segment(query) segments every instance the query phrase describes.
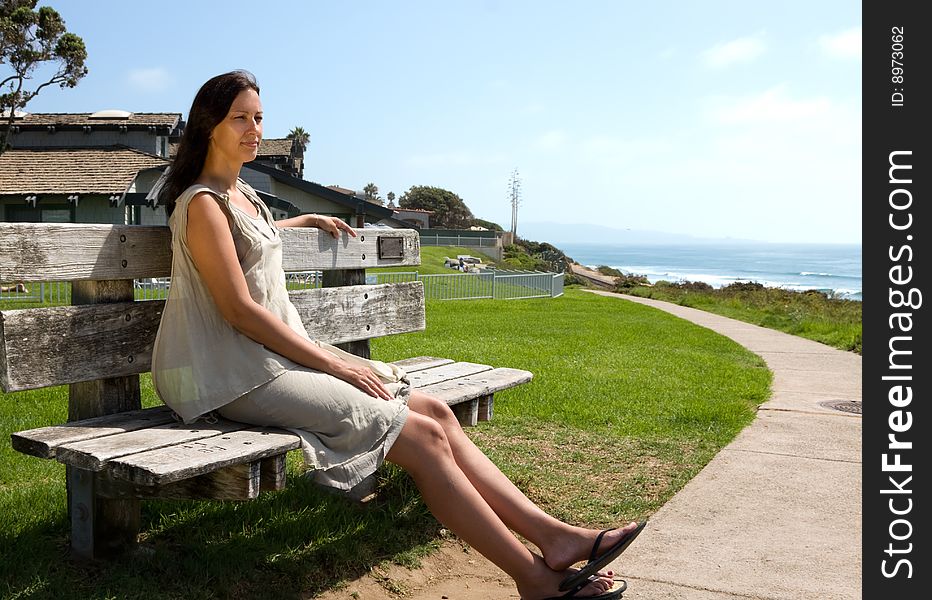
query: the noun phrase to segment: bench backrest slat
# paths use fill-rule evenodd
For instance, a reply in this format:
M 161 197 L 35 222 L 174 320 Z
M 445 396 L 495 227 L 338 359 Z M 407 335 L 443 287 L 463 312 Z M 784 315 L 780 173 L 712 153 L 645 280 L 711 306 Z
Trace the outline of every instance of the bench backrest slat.
M 164 304 L 160 299 L 151 301 L 0 311 L 0 387 L 7 392 L 135 374 L 150 370 L 152 348 Z M 292 292 L 291 297 L 311 337 L 334 344 L 420 330 L 426 328 L 423 282 L 405 282 L 392 284 L 322 288 Z
M 0 223 L 0 281 L 7 282 L 137 279 L 169 276 L 171 269 L 171 236 L 167 226 L 75 224 Z M 284 270 L 289 271 L 354 269 L 416 265 L 420 264 L 419 237 L 417 231 L 385 228 L 357 230 L 356 239 L 344 234 L 337 240 L 315 228 L 284 228 L 282 232 Z

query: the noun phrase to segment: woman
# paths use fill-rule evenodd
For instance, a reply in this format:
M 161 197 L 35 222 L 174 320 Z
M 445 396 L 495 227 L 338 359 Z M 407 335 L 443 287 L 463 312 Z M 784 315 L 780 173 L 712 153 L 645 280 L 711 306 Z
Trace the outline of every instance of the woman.
M 243 163 L 255 159 L 262 135 L 262 110 L 258 86 L 250 73 L 236 70 L 210 79 L 197 92 L 175 160 L 158 195 L 168 211 L 173 238 L 172 282 L 153 352 L 153 376 L 160 398 L 188 423 L 214 410 L 226 418 L 259 425 L 287 427 L 302 437 L 305 457 L 320 483 L 347 490 L 388 460 L 408 470 L 437 519 L 514 578 L 523 600 L 540 600 L 568 590 L 566 597 L 619 598 L 623 587 L 601 568 L 627 547 L 644 525 L 634 524 L 604 532 L 571 526 L 552 518 L 526 498 L 469 439 L 446 404 L 410 388 L 398 367 L 349 355 L 310 339 L 286 293 L 278 227 L 316 227 L 334 236 L 357 234 L 342 220 L 309 214 L 275 222 L 252 188 L 237 178 Z M 541 555 L 530 552 L 508 529 L 523 535 L 540 549 Z M 570 566 L 588 557 L 591 561 L 581 570 Z

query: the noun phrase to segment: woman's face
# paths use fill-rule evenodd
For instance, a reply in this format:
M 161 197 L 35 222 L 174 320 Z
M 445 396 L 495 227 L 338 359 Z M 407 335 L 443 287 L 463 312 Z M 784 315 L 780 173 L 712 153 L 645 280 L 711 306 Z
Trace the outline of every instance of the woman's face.
M 212 131 L 210 141 L 209 151 L 217 153 L 235 162 L 247 162 L 255 159 L 262 136 L 262 107 L 258 93 L 251 89 L 246 89 L 238 94 L 232 104 L 226 117 Z

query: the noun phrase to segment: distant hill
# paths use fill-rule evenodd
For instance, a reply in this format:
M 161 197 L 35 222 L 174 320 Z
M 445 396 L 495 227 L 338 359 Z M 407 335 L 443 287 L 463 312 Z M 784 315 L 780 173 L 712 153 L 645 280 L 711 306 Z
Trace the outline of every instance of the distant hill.
M 752 240 L 733 238 L 706 238 L 682 234 L 654 231 L 624 229 L 595 225 L 572 223 L 567 224 L 550 222 L 527 222 L 519 225 L 518 234 L 521 238 L 537 241 L 544 241 L 558 245 L 562 242 L 569 243 L 646 244 L 691 244 L 737 242 L 747 242 Z

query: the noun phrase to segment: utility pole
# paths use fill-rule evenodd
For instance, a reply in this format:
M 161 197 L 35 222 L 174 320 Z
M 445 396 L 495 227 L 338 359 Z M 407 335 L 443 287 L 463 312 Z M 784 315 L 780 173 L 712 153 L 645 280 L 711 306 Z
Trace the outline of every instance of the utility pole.
M 517 169 L 514 169 L 509 180 L 509 196 L 512 210 L 511 231 L 513 243 L 517 240 L 517 222 L 518 206 L 520 203 L 520 198 L 521 194 L 520 190 L 521 186 L 521 181 Z

